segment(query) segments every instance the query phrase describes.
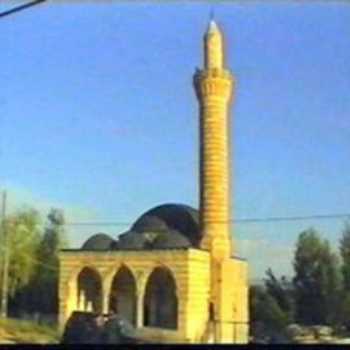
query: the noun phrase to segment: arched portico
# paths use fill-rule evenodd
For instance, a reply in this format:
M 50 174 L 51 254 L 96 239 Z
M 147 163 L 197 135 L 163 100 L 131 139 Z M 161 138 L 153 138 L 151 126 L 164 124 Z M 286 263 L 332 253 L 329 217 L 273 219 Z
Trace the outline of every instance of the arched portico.
M 136 325 L 137 313 L 136 307 L 137 303 L 136 288 L 136 282 L 134 277 L 130 270 L 124 264 L 118 271 L 115 275 L 112 281 L 109 300 L 109 312 L 116 313 L 127 320 L 134 325 Z
M 176 293 L 176 282 L 170 270 L 164 267 L 156 267 L 150 275 L 147 282 L 145 292 L 143 309 L 144 313 L 144 326 L 171 329 L 177 329 L 178 325 L 178 301 Z

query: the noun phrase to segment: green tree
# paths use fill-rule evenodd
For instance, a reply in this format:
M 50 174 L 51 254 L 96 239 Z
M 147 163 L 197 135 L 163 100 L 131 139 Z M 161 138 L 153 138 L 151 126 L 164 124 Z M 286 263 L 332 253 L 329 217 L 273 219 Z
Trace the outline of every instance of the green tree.
M 38 264 L 36 282 L 35 281 L 37 295 L 39 296 L 37 303 L 38 311 L 45 314 L 58 314 L 58 283 L 59 253 L 60 249 L 67 247 L 67 241 L 64 226 L 65 222 L 63 212 L 58 209 L 52 209 L 48 215 L 48 223 L 41 241 L 39 245 L 37 254 L 38 258 Z
M 350 292 L 350 224 L 348 221 L 345 225 L 340 242 L 340 252 L 342 260 L 342 264 L 341 268 L 343 280 L 344 288 L 346 291 Z
M 343 291 L 342 296 L 340 303 L 339 312 L 339 324 L 346 327 L 347 330 L 350 330 L 350 316 L 349 318 L 350 312 L 350 292 L 346 291 Z
M 350 323 L 349 319 L 350 311 L 350 222 L 346 222 L 343 229 L 339 247 L 341 259 L 341 271 L 343 282 L 343 289 L 341 299 L 341 303 L 339 315 L 341 316 L 341 323 L 346 326 L 347 329 L 350 329 Z
M 8 216 L 5 223 L 7 238 L 7 247 L 2 244 L 0 248 L 5 249 L 9 249 L 8 291 L 8 294 L 11 298 L 29 283 L 35 272 L 36 262 L 36 251 L 41 238 L 40 223 L 40 218 L 38 212 L 33 209 L 22 209 Z M 0 232 L 2 242 L 4 242 L 3 232 Z M 1 266 L 1 271 L 3 271 L 3 266 Z M 3 259 L 1 259 L 1 263 L 3 264 Z M 3 256 L 4 250 L 1 255 Z
M 295 276 L 293 281 L 295 289 L 298 322 L 306 324 L 334 324 L 337 320 L 338 315 L 340 290 L 341 290 L 337 256 L 331 252 L 328 240 L 321 240 L 317 232 L 311 228 L 301 233 L 298 238 L 294 259 Z
M 275 334 L 284 334 L 285 327 L 288 323 L 288 317 L 284 311 L 280 307 L 277 302 L 266 290 L 263 286 L 251 286 L 249 295 L 250 297 L 250 308 L 251 334 L 255 339 L 270 338 Z
M 266 272 L 266 277 L 264 281 L 266 290 L 269 295 L 274 298 L 282 312 L 284 312 L 286 320 L 290 323 L 294 322 L 295 310 L 295 306 L 293 285 L 284 275 L 279 279 L 275 276 L 270 267 Z

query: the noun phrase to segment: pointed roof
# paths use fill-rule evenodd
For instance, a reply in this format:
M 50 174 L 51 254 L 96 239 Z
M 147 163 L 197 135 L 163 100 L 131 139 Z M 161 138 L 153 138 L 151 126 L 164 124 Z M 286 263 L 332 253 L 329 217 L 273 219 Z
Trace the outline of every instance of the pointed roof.
M 216 22 L 212 19 L 211 19 L 209 23 L 207 32 L 208 34 L 216 32 L 220 32 L 220 31 Z
M 208 28 L 208 32 L 212 32 L 217 31 L 219 30 L 217 25 L 216 23 L 212 18 L 209 22 Z

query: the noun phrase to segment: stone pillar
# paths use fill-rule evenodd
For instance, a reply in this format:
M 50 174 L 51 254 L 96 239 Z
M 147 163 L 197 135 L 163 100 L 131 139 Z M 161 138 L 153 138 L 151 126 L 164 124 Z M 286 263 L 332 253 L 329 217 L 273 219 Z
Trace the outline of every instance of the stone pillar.
M 102 313 L 104 314 L 108 314 L 109 312 L 109 304 L 111 288 L 111 282 L 109 276 L 104 276 L 102 282 Z
M 66 322 L 70 316 L 73 311 L 78 310 L 78 298 L 77 281 L 71 278 L 71 269 L 60 266 L 59 292 L 59 329 L 61 332 L 64 328 Z
M 105 291 L 104 291 L 103 295 L 102 306 L 102 313 L 104 314 L 108 314 L 109 312 L 109 293 Z
M 141 270 L 137 271 L 136 272 L 136 286 L 137 284 L 136 293 L 136 328 L 140 328 L 144 326 L 144 301 L 145 289 L 147 280 L 146 277 L 147 277 L 145 271 Z
M 69 301 L 68 288 L 67 283 L 61 283 L 64 281 L 60 280 L 59 283 L 59 317 L 58 321 L 59 325 L 59 332 L 63 332 L 65 324 L 67 320 L 68 315 Z
M 144 293 L 142 292 L 138 292 L 137 295 L 137 301 L 136 320 L 136 327 L 139 328 L 143 327 L 144 325 L 144 316 L 143 311 Z

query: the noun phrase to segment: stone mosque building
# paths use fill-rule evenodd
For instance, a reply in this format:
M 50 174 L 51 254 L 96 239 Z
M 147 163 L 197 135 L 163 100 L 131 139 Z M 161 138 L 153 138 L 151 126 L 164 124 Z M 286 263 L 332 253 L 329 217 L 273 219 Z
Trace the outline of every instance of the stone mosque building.
M 247 262 L 237 257 L 230 227 L 230 158 L 229 117 L 235 79 L 225 65 L 223 34 L 212 19 L 204 36 L 204 68 L 196 70 L 193 81 L 199 104 L 200 160 L 200 191 L 199 210 L 180 204 L 163 204 L 148 211 L 138 218 L 128 231 L 114 239 L 105 234 L 96 234 L 86 241 L 80 249 L 63 250 L 60 255 L 59 308 L 60 325 L 63 326 L 73 311 L 82 310 L 106 313 L 115 312 L 131 322 L 145 338 L 151 341 L 171 343 L 247 343 L 249 327 Z

